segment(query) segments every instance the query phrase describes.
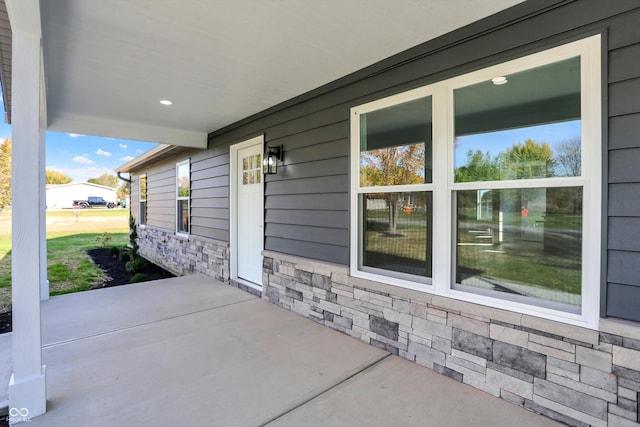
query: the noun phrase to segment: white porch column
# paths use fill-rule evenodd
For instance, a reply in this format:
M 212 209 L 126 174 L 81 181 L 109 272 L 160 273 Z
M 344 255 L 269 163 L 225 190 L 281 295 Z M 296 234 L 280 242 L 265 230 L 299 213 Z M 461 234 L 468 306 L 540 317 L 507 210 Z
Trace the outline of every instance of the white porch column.
M 39 146 L 40 148 L 39 165 L 40 177 L 40 208 L 41 212 L 40 219 L 40 258 L 39 262 L 40 266 L 40 301 L 48 300 L 50 296 L 50 291 L 47 267 L 47 252 L 46 229 L 46 144 L 45 131 L 46 125 L 41 122 L 40 129 L 41 129 Z M 42 122 L 43 117 L 40 118 Z
M 44 131 L 41 127 L 41 38 L 39 0 L 6 0 L 7 7 L 12 27 L 13 46 L 12 57 L 12 230 L 12 294 L 13 316 L 13 372 L 9 386 L 10 422 L 15 423 L 43 414 L 46 410 L 46 368 L 42 364 L 40 309 L 42 246 L 44 231 L 42 217 L 45 213 L 42 208 L 44 156 Z

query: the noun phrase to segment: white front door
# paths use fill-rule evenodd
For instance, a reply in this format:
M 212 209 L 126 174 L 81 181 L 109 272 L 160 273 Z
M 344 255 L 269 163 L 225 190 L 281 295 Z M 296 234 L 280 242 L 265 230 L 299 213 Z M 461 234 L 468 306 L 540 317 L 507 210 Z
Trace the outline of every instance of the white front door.
M 236 178 L 237 203 L 235 213 L 237 219 L 236 234 L 236 256 L 237 262 L 236 269 L 237 277 L 262 286 L 262 257 L 261 252 L 263 248 L 263 186 L 262 163 L 262 142 L 235 150 Z

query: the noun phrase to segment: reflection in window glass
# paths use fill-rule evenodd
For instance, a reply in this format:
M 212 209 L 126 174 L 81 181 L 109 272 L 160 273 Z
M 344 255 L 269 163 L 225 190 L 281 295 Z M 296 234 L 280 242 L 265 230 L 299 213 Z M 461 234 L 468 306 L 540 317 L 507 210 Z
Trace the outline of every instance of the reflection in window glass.
M 243 185 L 260 184 L 262 180 L 262 158 L 261 154 L 257 154 L 259 155 L 254 155 L 243 158 Z
M 190 162 L 185 162 L 177 165 L 176 179 L 177 189 L 176 219 L 177 221 L 176 228 L 178 232 L 189 233 L 189 209 L 190 187 Z
M 146 175 L 141 175 L 139 179 L 140 179 L 140 200 L 142 201 L 146 201 L 147 197 L 147 179 Z
M 179 165 L 177 171 L 178 197 L 189 197 L 190 185 L 189 163 L 185 163 Z
M 406 192 L 404 193 L 375 193 L 363 194 L 363 223 L 364 245 L 362 255 L 362 266 L 426 277 L 431 277 L 432 253 L 432 192 Z
M 456 191 L 457 213 L 456 283 L 464 285 L 463 289 L 471 291 L 498 292 L 504 297 L 508 294 L 517 299 L 527 298 L 540 301 L 541 306 L 549 302 L 575 308 L 569 310 L 578 311 L 581 303 L 582 200 L 583 192 L 581 187 L 565 187 L 561 188 L 544 188 Z
M 189 204 L 188 200 L 178 200 L 177 203 L 178 227 L 178 232 L 189 233 Z
M 147 220 L 147 175 L 141 175 L 139 179 L 140 190 L 139 205 L 139 224 L 146 224 Z
M 427 97 L 361 115 L 360 127 L 361 131 L 360 142 L 360 186 L 380 186 L 431 183 L 432 178 L 431 152 L 432 128 L 432 116 L 431 97 Z
M 464 182 L 526 179 L 581 175 L 581 116 L 580 61 L 577 57 L 506 76 L 506 83 L 498 85 L 487 81 L 454 90 L 455 114 L 455 182 Z

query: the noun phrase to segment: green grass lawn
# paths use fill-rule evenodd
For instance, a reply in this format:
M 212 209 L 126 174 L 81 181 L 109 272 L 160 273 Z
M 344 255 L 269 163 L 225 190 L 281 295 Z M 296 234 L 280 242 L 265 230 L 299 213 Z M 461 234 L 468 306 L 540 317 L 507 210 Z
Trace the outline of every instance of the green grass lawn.
M 579 256 L 568 257 L 560 252 L 546 252 L 541 248 L 541 244 L 521 244 L 513 245 L 505 244 L 494 248 L 499 250 L 494 252 L 484 251 L 480 248 L 465 246 L 458 247 L 458 264 L 466 271 L 475 271 L 477 275 L 499 281 L 504 280 L 509 282 L 577 294 L 581 294 L 581 264 Z
M 104 233 L 83 233 L 47 239 L 48 267 L 48 277 L 50 284 L 50 296 L 86 290 L 101 282 L 104 274 L 89 259 L 85 251 L 102 245 Z M 122 233 L 109 233 L 110 239 L 106 246 L 125 246 L 128 242 L 128 232 Z
M 467 220 L 459 224 L 460 230 L 457 251 L 457 264 L 464 273 L 495 280 L 509 282 L 574 294 L 581 294 L 581 243 L 580 232 L 582 225 L 580 216 L 559 216 L 547 215 L 544 223 L 538 229 L 532 225 L 525 229 L 526 233 L 533 234 L 539 231 L 539 241 L 531 242 L 521 235 L 521 217 L 519 212 L 505 218 L 504 224 L 505 230 L 503 243 L 486 246 L 473 243 L 490 244 L 492 240 L 477 240 L 476 235 L 469 233 L 469 229 L 486 230 L 495 226 L 489 221 L 484 222 L 476 220 L 475 208 L 466 215 L 461 215 L 461 220 Z M 399 214 L 396 234 L 388 235 L 388 212 L 376 211 L 374 215 L 368 211 L 364 265 L 412 273 L 412 267 L 424 266 L 427 261 L 427 229 L 425 216 Z M 405 270 L 396 267 L 405 266 Z
M 51 296 L 86 290 L 102 282 L 103 272 L 91 262 L 84 251 L 101 246 L 125 246 L 128 242 L 128 209 L 94 210 L 89 209 L 81 212 L 77 222 L 73 210 L 55 211 L 47 212 L 47 252 L 48 274 Z M 11 250 L 10 213 L 0 212 L 0 276 L 0 312 L 9 310 L 11 302 Z
M 497 244 L 493 239 L 479 240 L 469 230 L 481 231 L 493 229 L 494 237 L 498 226 L 489 220 L 485 221 L 475 220 L 475 209 L 470 215 L 461 215 L 459 226 L 457 254 L 458 266 L 468 274 L 472 273 L 499 282 L 503 280 L 508 282 L 576 294 L 581 294 L 581 253 L 582 243 L 580 230 L 582 225 L 580 216 L 568 216 L 558 217 L 549 214 L 539 226 L 532 222 L 525 226 L 521 226 L 521 216 L 517 213 L 510 216 L 505 215 L 504 224 L 504 241 Z M 490 247 L 472 245 L 476 243 L 491 243 L 495 244 Z

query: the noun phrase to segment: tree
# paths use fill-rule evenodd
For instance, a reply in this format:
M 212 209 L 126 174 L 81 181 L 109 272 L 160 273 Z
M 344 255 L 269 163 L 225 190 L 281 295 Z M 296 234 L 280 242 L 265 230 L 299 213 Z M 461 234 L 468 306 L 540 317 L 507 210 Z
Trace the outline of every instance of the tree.
M 46 170 L 46 184 L 67 184 L 73 181 L 72 178 L 60 172 L 53 170 Z
M 11 204 L 11 163 L 12 143 L 11 139 L 7 138 L 2 143 L 0 146 L 0 207 L 4 208 L 6 206 Z
M 126 197 L 130 195 L 130 184 L 129 182 L 123 181 L 121 185 L 117 188 L 116 192 L 116 196 L 118 200 L 122 200 L 126 199 Z
M 114 188 L 117 188 L 119 183 L 118 177 L 114 175 L 104 174 L 96 178 L 91 178 L 87 180 L 87 182 Z
M 497 160 L 500 171 L 501 179 L 506 180 L 513 179 L 542 178 L 554 176 L 556 162 L 554 158 L 552 149 L 547 142 L 538 143 L 529 138 L 523 143 L 514 145 L 498 155 Z
M 361 165 L 361 185 L 366 186 L 379 186 L 424 183 L 424 175 L 425 147 L 423 143 L 394 147 L 390 147 L 369 151 L 362 153 L 360 161 Z
M 386 186 L 408 184 L 424 183 L 425 143 L 419 143 L 367 151 L 361 154 L 360 163 L 360 181 L 362 186 Z M 401 207 L 399 193 L 384 193 L 389 211 L 389 233 L 396 234 L 397 228 L 397 213 Z
M 573 138 L 557 143 L 555 146 L 555 156 L 557 167 L 557 174 L 560 176 L 580 176 L 581 172 L 581 142 L 580 138 Z
M 557 175 L 562 176 L 581 176 L 581 139 L 578 137 L 559 142 L 555 146 L 555 154 Z M 555 194 L 560 194 L 554 201 L 558 205 L 563 202 L 571 204 L 573 214 L 577 214 L 580 211 L 582 203 L 582 192 L 580 188 L 576 187 L 569 187 L 562 190 L 556 190 Z
M 467 163 L 463 166 L 456 168 L 455 173 L 455 182 L 462 182 L 485 181 L 495 180 L 499 179 L 499 169 L 496 160 L 491 158 L 489 153 L 483 153 L 479 150 L 475 151 L 469 150 L 467 153 Z

